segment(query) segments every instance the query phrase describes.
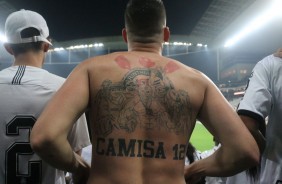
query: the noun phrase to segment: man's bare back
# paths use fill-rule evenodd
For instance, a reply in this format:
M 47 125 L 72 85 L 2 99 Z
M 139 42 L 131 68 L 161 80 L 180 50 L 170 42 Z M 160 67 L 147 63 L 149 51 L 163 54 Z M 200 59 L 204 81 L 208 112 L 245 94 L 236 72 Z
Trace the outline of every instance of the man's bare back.
M 213 83 L 202 73 L 186 66 L 177 61 L 162 56 L 163 43 L 169 40 L 170 31 L 166 24 L 165 8 L 161 0 L 130 0 L 125 11 L 125 27 L 122 32 L 123 37 L 128 46 L 128 52 L 119 52 L 88 59 L 77 66 L 43 112 L 35 125 L 31 134 L 31 144 L 34 150 L 46 161 L 55 167 L 74 173 L 76 183 L 83 184 L 88 178 L 88 184 L 126 183 L 131 184 L 183 184 L 187 181 L 192 182 L 203 176 L 229 176 L 258 163 L 259 151 L 254 139 L 243 123 Z M 187 145 L 195 125 L 196 119 L 201 121 L 214 137 L 218 139 L 222 146 L 212 155 L 205 159 L 195 162 L 188 167 L 184 167 L 184 161 Z M 87 108 L 90 115 L 90 124 L 93 146 L 91 167 L 79 156 L 73 153 L 66 138 L 72 124 Z
M 153 183 L 155 179 L 159 180 L 163 177 L 164 181 L 174 180 L 184 181 L 183 175 L 184 163 L 187 143 L 195 123 L 197 112 L 199 108 L 199 104 L 203 99 L 204 94 L 199 95 L 200 91 L 204 92 L 204 89 L 198 90 L 199 92 L 195 94 L 195 89 L 205 87 L 200 82 L 200 74 L 178 62 L 174 60 L 160 56 L 156 54 L 137 52 L 120 52 L 100 57 L 86 62 L 85 66 L 88 70 L 90 83 L 90 100 L 90 120 L 92 131 L 93 154 L 92 159 L 93 181 L 100 177 L 95 176 L 102 171 L 108 171 L 105 173 L 112 173 L 118 177 L 114 178 L 105 175 L 103 179 L 109 179 L 114 183 L 122 183 L 126 181 L 134 181 L 143 180 L 144 176 L 150 180 L 144 183 Z M 121 173 L 128 173 L 126 178 L 121 178 Z M 182 80 L 185 80 L 186 85 L 181 84 L 180 75 Z M 193 79 L 193 83 L 186 82 Z M 194 80 L 198 78 L 198 83 Z

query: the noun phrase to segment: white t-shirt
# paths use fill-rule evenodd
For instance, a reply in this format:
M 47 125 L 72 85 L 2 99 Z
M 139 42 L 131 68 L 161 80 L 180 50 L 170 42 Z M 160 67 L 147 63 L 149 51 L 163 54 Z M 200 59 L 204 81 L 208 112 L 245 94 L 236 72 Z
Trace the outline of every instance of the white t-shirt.
M 65 79 L 50 73 L 47 71 L 40 68 L 27 66 L 13 66 L 0 71 L 0 89 L 1 93 L 0 98 L 0 161 L 0 184 L 32 184 L 36 183 L 45 184 L 64 184 L 65 182 L 64 172 L 56 169 L 50 166 L 40 159 L 31 149 L 29 139 L 30 132 L 34 124 L 48 101 L 63 83 Z M 90 143 L 85 114 L 76 122 L 67 138 L 75 152 L 89 145 Z
M 270 182 L 274 178 L 275 178 L 274 174 L 277 173 L 281 173 L 281 168 L 272 168 L 282 164 L 282 59 L 270 55 L 266 57 L 262 60 L 255 66 L 244 96 L 238 107 L 238 114 L 248 116 L 254 118 L 258 121 L 263 123 L 265 118 L 268 116 L 268 123 L 266 127 L 266 146 L 265 150 L 263 154 L 263 159 L 265 160 L 265 164 L 262 163 L 262 172 L 261 183 L 276 184 L 276 181 Z M 266 176 L 264 172 L 273 169 L 277 171 L 267 178 L 262 176 Z M 276 165 L 272 164 L 267 164 L 271 162 L 277 163 Z M 282 178 L 278 178 L 277 180 L 282 180 Z
M 261 174 L 259 180 L 254 180 L 247 176 L 246 172 L 242 172 L 238 174 L 227 178 L 226 183 L 227 184 L 282 184 L 282 170 L 281 165 L 268 159 L 266 159 L 263 157 L 261 161 Z
M 92 145 L 90 145 L 82 149 L 81 157 L 90 165 L 91 165 L 92 157 Z
M 255 181 L 250 177 L 248 176 L 246 172 L 241 172 L 233 176 L 229 177 L 226 178 L 226 184 L 259 184 L 259 181 Z

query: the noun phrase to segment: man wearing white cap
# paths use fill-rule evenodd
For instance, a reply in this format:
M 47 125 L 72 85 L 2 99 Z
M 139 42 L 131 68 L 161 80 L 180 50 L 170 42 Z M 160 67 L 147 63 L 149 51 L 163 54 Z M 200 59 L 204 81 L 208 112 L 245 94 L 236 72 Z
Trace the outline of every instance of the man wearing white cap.
M 49 100 L 63 83 L 65 79 L 50 73 L 42 68 L 44 61 L 45 55 L 51 44 L 49 40 L 49 31 L 46 22 L 42 16 L 35 12 L 27 10 L 20 10 L 9 15 L 5 24 L 5 33 L 8 41 L 4 45 L 7 51 L 15 57 L 12 66 L 0 71 L 0 89 L 1 93 L 0 98 L 0 132 L 0 141 L 1 145 L 0 154 L 0 184 L 65 184 L 65 179 L 64 172 L 54 168 L 43 161 L 39 156 L 35 154 L 31 148 L 29 138 L 30 132 L 39 115 Z M 72 148 L 75 152 L 79 152 L 84 147 L 88 146 L 90 143 L 85 114 L 79 118 L 68 135 L 68 139 Z

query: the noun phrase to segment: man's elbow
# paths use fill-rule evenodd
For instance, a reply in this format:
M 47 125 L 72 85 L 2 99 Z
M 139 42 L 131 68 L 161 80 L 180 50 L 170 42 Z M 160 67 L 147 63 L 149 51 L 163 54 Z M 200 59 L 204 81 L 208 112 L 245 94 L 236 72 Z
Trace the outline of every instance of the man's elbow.
M 30 138 L 30 140 L 31 148 L 32 148 L 34 152 L 38 153 L 40 155 L 45 152 L 49 150 L 50 148 L 51 143 L 52 145 L 52 140 L 50 136 L 39 134 L 41 133 L 35 132 L 32 131 Z
M 245 156 L 246 154 L 246 159 L 244 159 L 248 162 L 246 163 L 249 163 L 249 166 L 252 167 L 259 165 L 260 161 L 260 153 L 259 149 L 257 145 L 253 145 L 255 146 L 250 146 L 246 151 Z
M 236 151 L 234 152 L 233 150 L 233 154 L 236 153 L 233 156 L 233 158 L 228 158 L 230 159 L 229 161 L 230 165 L 228 164 L 224 164 L 222 165 L 223 169 L 225 166 L 227 171 L 228 170 L 229 171 L 221 176 L 229 176 L 234 175 L 238 173 L 246 170 L 250 168 L 255 167 L 259 165 L 260 156 L 259 151 L 257 146 L 252 146 L 249 144 L 248 143 L 249 147 L 244 146 L 239 149 Z M 230 170 L 228 169 L 233 168 Z
M 260 161 L 260 154 L 259 149 L 255 141 L 250 140 L 248 143 L 242 143 L 239 149 L 235 152 L 235 157 L 236 155 L 237 159 L 232 160 L 232 165 L 233 165 L 239 169 L 238 171 L 242 171 L 250 168 L 258 166 Z

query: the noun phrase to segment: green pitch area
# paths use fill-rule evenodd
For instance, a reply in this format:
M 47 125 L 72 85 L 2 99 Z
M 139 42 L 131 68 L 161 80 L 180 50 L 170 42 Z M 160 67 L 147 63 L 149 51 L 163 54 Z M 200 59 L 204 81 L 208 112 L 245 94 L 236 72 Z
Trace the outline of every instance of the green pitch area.
M 197 122 L 191 137 L 190 140 L 190 141 L 194 146 L 197 150 L 202 151 L 208 150 L 212 148 L 214 146 L 213 137 L 208 131 L 202 124 Z

